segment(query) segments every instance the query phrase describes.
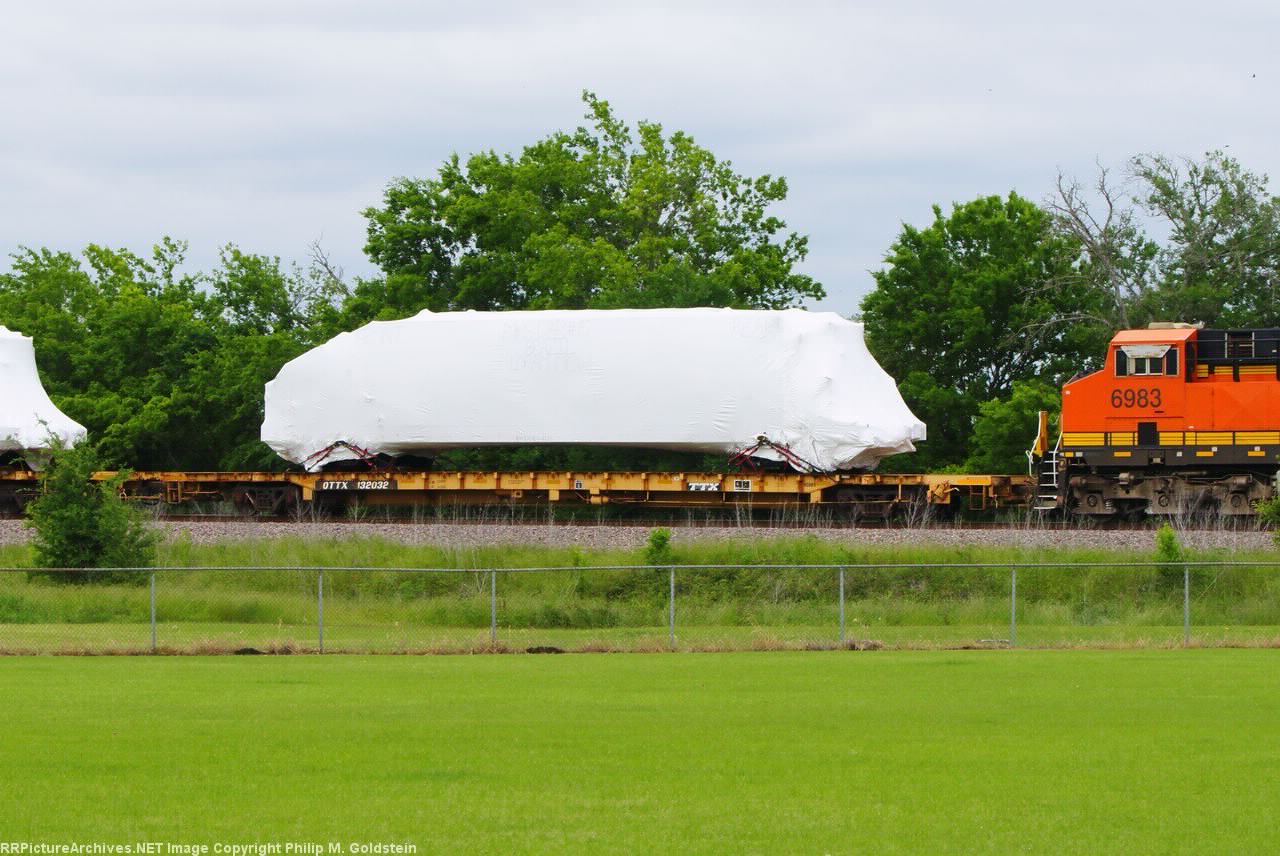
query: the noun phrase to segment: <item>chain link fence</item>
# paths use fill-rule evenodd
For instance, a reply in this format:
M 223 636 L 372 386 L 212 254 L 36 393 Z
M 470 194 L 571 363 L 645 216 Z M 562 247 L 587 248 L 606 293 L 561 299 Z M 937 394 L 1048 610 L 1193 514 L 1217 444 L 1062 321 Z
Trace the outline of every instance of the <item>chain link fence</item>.
M 709 650 L 1231 645 L 1280 645 L 1280 563 L 1166 562 L 1133 564 L 739 565 L 570 567 L 517 569 L 377 568 L 197 568 L 64 570 L 0 569 L 0 654 L 267 653 L 414 653 Z

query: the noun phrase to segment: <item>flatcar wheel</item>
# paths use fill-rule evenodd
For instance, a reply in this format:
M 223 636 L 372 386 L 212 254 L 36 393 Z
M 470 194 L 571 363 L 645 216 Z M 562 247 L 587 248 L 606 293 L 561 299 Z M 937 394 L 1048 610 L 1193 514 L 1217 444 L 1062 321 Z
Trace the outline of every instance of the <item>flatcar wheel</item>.
M 284 490 L 279 502 L 279 510 L 277 513 L 296 517 L 299 513 L 302 504 L 301 499 L 301 492 L 299 488 L 293 485 L 289 485 Z
M 300 507 L 300 492 L 296 485 L 270 485 L 266 486 L 248 485 L 236 485 L 231 494 L 233 504 L 240 513 L 249 516 L 259 515 L 264 516 L 280 516 L 294 513 Z
M 253 499 L 248 488 L 241 485 L 237 485 L 230 491 L 230 500 L 237 514 L 247 517 L 255 515 L 255 511 Z

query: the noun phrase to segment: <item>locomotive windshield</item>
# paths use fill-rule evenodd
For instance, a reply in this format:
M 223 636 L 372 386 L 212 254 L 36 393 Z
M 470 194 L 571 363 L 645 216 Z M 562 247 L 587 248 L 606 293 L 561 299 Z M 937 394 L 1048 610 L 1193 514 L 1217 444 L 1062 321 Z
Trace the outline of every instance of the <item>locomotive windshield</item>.
M 1168 345 L 1129 345 L 1117 348 L 1115 362 L 1115 375 L 1119 377 L 1128 376 L 1176 376 L 1178 372 L 1178 348 Z

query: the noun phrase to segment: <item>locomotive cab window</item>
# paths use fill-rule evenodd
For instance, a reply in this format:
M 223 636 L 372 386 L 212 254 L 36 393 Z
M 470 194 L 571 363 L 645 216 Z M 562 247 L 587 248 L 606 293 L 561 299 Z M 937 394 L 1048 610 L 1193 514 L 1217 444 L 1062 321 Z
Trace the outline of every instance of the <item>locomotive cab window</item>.
M 1178 372 L 1178 353 L 1176 348 L 1169 346 L 1143 346 L 1122 346 L 1116 350 L 1115 363 L 1115 373 L 1116 377 L 1133 376 L 1176 376 Z
M 1131 359 L 1131 374 L 1136 375 L 1162 375 L 1164 371 L 1162 358 L 1149 357 L 1136 357 Z

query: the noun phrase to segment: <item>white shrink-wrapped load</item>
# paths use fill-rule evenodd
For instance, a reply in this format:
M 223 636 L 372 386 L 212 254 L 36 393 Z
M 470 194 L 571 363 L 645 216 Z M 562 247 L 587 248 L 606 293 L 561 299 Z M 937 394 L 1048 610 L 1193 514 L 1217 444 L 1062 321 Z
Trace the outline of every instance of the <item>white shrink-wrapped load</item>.
M 33 467 L 38 468 L 53 437 L 59 438 L 65 446 L 75 445 L 86 437 L 85 429 L 60 411 L 50 400 L 38 376 L 32 339 L 0 325 L 0 451 L 21 453 Z
M 904 404 L 894 382 L 866 350 L 862 326 L 834 314 L 799 310 L 761 311 L 700 308 L 688 309 L 422 313 L 401 321 L 375 322 L 343 334 L 287 363 L 267 386 L 262 439 L 284 458 L 312 469 L 358 455 L 345 447 L 326 449 L 341 440 L 378 455 L 426 454 L 458 446 L 567 444 L 629 446 L 730 454 L 755 445 L 761 435 L 819 471 L 873 467 L 885 456 L 914 450 L 913 441 L 925 439 L 925 427 Z M 765 445 L 757 456 L 784 461 L 787 455 Z

